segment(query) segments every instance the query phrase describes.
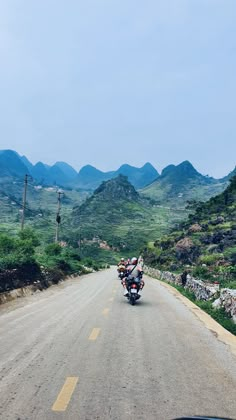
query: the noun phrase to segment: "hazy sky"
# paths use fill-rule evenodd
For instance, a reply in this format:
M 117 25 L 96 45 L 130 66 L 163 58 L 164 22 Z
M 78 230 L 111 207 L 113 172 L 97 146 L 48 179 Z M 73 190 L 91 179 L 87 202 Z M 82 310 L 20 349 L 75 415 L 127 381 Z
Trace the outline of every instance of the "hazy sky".
M 235 167 L 236 158 L 236 0 L 0 0 L 0 149 L 13 149 L 26 156 L 34 163 L 39 160 L 50 164 L 62 159 L 78 169 L 89 163 L 103 170 L 114 169 L 126 162 L 139 167 L 149 160 L 158 170 L 171 163 L 176 164 L 189 159 L 200 172 L 217 177 L 223 176 Z

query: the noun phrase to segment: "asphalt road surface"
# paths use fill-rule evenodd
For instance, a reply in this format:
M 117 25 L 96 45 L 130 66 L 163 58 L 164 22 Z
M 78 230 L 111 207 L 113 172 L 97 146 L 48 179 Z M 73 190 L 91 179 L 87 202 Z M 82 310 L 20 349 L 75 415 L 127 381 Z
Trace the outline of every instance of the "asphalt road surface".
M 147 277 L 142 299 L 135 306 L 131 306 L 125 298 L 114 268 L 71 280 L 29 297 L 20 299 L 10 304 L 2 305 L 0 309 L 0 420 L 88 420 L 99 419 L 126 420 L 130 419 L 151 420 L 167 420 L 183 415 L 212 415 L 236 417 L 236 358 L 229 346 L 218 340 L 217 334 L 210 331 L 189 307 L 158 281 Z

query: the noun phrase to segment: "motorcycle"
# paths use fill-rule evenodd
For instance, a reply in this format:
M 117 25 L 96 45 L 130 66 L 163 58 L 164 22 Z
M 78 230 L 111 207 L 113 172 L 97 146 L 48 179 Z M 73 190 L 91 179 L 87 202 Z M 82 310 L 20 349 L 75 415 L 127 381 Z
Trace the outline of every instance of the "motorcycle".
M 125 265 L 119 265 L 117 269 L 118 275 L 118 279 L 122 280 L 125 276 L 126 274 L 126 269 Z
M 126 274 L 124 271 L 122 271 L 118 273 L 118 278 L 122 281 L 124 278 Z
M 138 293 L 140 289 L 140 279 L 138 278 L 134 279 L 127 280 L 127 285 L 128 295 L 127 297 L 131 305 L 135 305 L 136 301 L 141 297 L 139 293 Z

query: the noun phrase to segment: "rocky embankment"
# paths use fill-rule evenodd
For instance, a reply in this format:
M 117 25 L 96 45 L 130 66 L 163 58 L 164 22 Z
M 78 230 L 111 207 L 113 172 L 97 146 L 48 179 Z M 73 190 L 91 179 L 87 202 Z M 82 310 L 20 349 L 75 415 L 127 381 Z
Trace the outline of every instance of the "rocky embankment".
M 17 281 L 18 287 L 14 287 L 14 284 L 11 284 L 11 290 L 5 290 L 2 292 L 0 292 L 0 305 L 16 299 L 18 298 L 25 297 L 29 296 L 35 293 L 40 292 L 50 287 L 68 279 L 71 279 L 79 276 L 82 274 L 89 274 L 95 271 L 91 268 L 83 266 L 83 272 L 73 273 L 75 274 L 66 275 L 62 272 L 53 270 L 50 271 L 46 269 L 42 271 L 40 278 L 36 280 L 31 282 L 33 284 L 29 284 L 29 282 L 23 282 L 20 284 L 19 280 Z
M 180 285 L 192 292 L 193 292 L 197 300 L 212 301 L 212 306 L 217 309 L 218 308 L 223 307 L 227 313 L 231 316 L 235 324 L 236 322 L 236 289 L 221 289 L 220 291 L 218 285 L 213 285 L 207 284 L 200 280 L 193 278 L 190 274 L 184 273 L 179 275 L 169 272 L 165 271 L 161 271 L 150 267 L 144 266 L 144 272 L 148 275 L 167 282 L 173 284 Z
M 54 281 L 50 278 L 46 279 L 45 278 L 43 282 L 38 280 L 33 283 L 35 284 L 26 285 L 22 287 L 7 291 L 0 293 L 0 305 L 11 301 L 22 297 L 26 297 L 36 293 L 44 290 L 51 286 L 59 283 L 64 280 L 76 277 L 77 275 L 64 276 L 61 279 L 57 281 Z

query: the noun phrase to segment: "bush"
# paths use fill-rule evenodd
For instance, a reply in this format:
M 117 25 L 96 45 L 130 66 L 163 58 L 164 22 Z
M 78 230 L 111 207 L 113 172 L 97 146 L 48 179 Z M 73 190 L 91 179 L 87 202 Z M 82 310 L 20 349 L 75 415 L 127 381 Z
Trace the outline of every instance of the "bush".
M 20 240 L 25 241 L 30 241 L 32 245 L 34 248 L 40 245 L 40 242 L 38 237 L 35 232 L 31 229 L 29 228 L 25 228 L 25 229 L 20 231 L 18 234 Z
M 73 272 L 72 266 L 71 266 L 70 262 L 69 262 L 62 258 L 55 260 L 55 267 L 64 272 L 67 273 Z
M 47 245 L 45 249 L 45 254 L 49 256 L 56 256 L 60 255 L 62 251 L 62 247 L 57 243 L 54 243 Z
M 7 255 L 12 252 L 17 248 L 17 246 L 15 238 L 12 238 L 8 236 L 5 234 L 0 234 L 0 255 Z
M 206 255 L 200 257 L 199 259 L 199 263 L 205 264 L 209 266 L 214 264 L 218 261 L 222 260 L 224 257 L 224 255 L 223 254 L 215 253 L 214 254 Z
M 200 279 L 206 279 L 206 280 L 210 279 L 211 275 L 209 272 L 208 268 L 207 267 L 197 266 L 193 269 L 192 273 L 194 278 L 195 277 L 196 277 Z

